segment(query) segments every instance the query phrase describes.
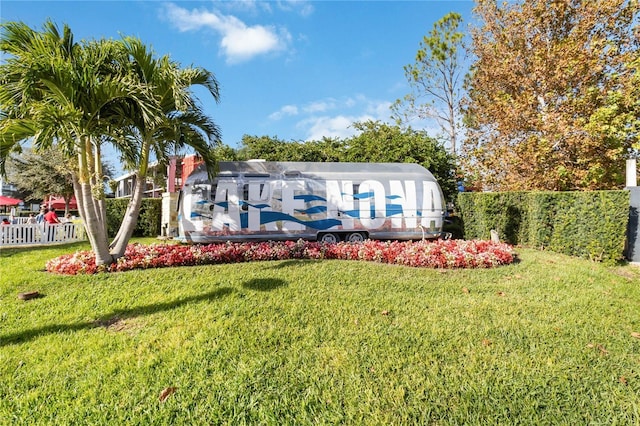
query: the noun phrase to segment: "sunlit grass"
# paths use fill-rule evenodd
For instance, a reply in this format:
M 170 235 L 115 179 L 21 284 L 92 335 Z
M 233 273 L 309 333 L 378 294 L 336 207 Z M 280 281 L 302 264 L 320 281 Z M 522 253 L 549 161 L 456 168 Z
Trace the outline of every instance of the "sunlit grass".
M 86 248 L 84 244 L 34 250 L 3 250 L 0 254 L 0 424 L 513 424 L 640 424 L 640 340 L 631 333 L 640 332 L 640 270 L 631 266 L 610 267 L 549 253 L 518 249 L 519 263 L 490 270 L 434 270 L 344 261 L 282 261 L 136 271 L 88 276 L 55 276 L 42 271 L 48 258 Z M 37 290 L 45 296 L 25 302 L 17 299 L 18 292 Z M 158 396 L 167 386 L 177 388 L 163 403 Z

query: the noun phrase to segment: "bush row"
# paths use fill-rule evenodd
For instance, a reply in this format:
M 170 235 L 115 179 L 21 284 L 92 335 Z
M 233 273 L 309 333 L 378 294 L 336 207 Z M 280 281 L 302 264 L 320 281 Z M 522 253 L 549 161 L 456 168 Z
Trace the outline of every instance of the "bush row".
M 490 230 L 495 229 L 502 240 L 510 243 L 550 250 L 570 255 L 611 263 L 623 259 L 629 212 L 629 191 L 596 191 L 592 192 L 522 192 L 488 193 L 459 193 L 458 204 L 464 227 L 464 237 L 468 239 L 485 239 L 490 237 Z
M 133 234 L 134 237 L 157 237 L 161 233 L 162 198 L 144 198 L 142 202 L 136 227 Z M 106 205 L 108 233 L 109 237 L 115 236 L 123 220 L 127 206 L 130 200 L 122 198 L 116 199 L 106 199 Z

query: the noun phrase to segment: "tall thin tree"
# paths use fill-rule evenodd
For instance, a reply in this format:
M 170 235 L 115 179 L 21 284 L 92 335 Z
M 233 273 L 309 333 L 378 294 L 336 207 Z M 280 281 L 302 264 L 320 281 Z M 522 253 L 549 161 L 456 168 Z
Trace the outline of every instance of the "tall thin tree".
M 398 124 L 409 124 L 413 118 L 432 119 L 436 121 L 450 145 L 451 153 L 456 154 L 461 124 L 460 102 L 463 94 L 463 80 L 467 71 L 466 60 L 466 50 L 464 44 L 464 33 L 459 30 L 462 20 L 462 16 L 452 11 L 436 22 L 429 34 L 423 37 L 416 55 L 414 64 L 404 66 L 405 76 L 412 91 L 403 98 L 396 100 L 392 106 L 392 110 Z

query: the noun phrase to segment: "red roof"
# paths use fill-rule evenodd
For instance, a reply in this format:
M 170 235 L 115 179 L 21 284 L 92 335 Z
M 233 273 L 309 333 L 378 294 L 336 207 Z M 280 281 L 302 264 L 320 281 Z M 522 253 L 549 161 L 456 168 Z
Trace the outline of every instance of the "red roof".
M 19 199 L 14 198 L 0 195 L 0 206 L 16 206 L 22 203 L 23 203 L 23 201 Z
M 42 205 L 48 207 L 52 207 L 57 210 L 61 210 L 65 209 L 65 202 L 64 198 L 60 197 L 53 197 L 49 199 L 44 201 L 43 201 Z M 76 198 L 72 197 L 69 204 L 69 209 L 74 210 L 78 209 Z

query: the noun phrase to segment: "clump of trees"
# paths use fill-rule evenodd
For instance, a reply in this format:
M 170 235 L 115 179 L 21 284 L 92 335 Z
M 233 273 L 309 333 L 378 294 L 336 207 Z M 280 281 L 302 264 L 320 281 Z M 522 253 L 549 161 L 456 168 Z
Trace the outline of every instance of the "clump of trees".
M 25 192 L 28 196 L 27 200 L 41 201 L 50 195 L 60 195 L 65 201 L 65 213 L 67 213 L 70 200 L 73 196 L 73 182 L 72 175 L 67 166 L 67 160 L 61 152 L 52 148 L 44 150 L 40 155 L 28 149 L 19 155 L 12 156 L 7 163 L 7 174 L 11 182 L 16 182 L 18 189 Z
M 510 2 L 491 0 L 477 0 L 474 10 L 478 24 L 470 27 L 470 33 L 463 32 L 461 15 L 454 13 L 445 15 L 422 40 L 413 63 L 404 68 L 411 91 L 391 107 L 399 124 L 407 124 L 414 118 L 435 120 L 454 154 L 469 186 L 479 189 L 500 190 L 587 190 L 620 188 L 624 182 L 624 160 L 637 155 L 640 148 L 640 6 L 638 0 L 521 0 Z
M 15 183 L 23 199 L 40 203 L 51 195 L 59 196 L 65 200 L 65 213 L 69 213 L 69 205 L 74 194 L 72 170 L 68 167 L 68 160 L 62 152 L 52 147 L 37 153 L 30 149 L 26 149 L 9 157 L 6 162 L 6 169 L 8 180 Z M 103 163 L 102 168 L 105 179 L 113 177 L 113 167 L 108 163 Z
M 158 57 L 136 38 L 126 37 L 120 40 L 96 40 L 76 42 L 70 28 L 65 25 L 62 30 L 49 20 L 39 32 L 20 22 L 1 23 L 0 50 L 7 58 L 0 66 L 0 172 L 4 173 L 7 158 L 28 140 L 37 154 L 52 148 L 62 153 L 71 178 L 79 209 L 98 265 L 110 264 L 123 255 L 136 223 L 151 154 L 161 160 L 187 145 L 198 153 L 213 172 L 215 164 L 214 148 L 219 142 L 219 130 L 215 123 L 203 113 L 192 92 L 192 86 L 203 86 L 215 100 L 219 101 L 218 84 L 212 72 L 196 67 L 183 68 L 167 56 Z M 125 166 L 135 173 L 137 183 L 119 231 L 113 241 L 108 241 L 102 161 L 102 149 L 107 144 L 112 146 Z
M 472 53 L 475 57 L 468 79 L 468 97 L 465 104 L 467 131 L 463 144 L 462 161 L 467 172 L 482 188 L 498 190 L 543 189 L 552 190 L 610 189 L 623 185 L 624 160 L 639 150 L 640 111 L 639 94 L 640 70 L 639 49 L 640 43 L 638 0 L 533 0 L 498 3 L 494 0 L 477 0 L 475 13 L 482 24 L 472 29 Z
M 429 136 L 426 132 L 375 121 L 355 122 L 352 126 L 359 131 L 356 135 L 346 139 L 324 138 L 319 141 L 286 141 L 273 137 L 244 135 L 238 151 L 228 147 L 221 147 L 218 151 L 218 158 L 233 161 L 238 160 L 261 159 L 268 161 L 363 162 L 405 162 L 421 164 L 435 176 L 439 183 L 446 199 L 451 200 L 456 191 L 455 172 L 455 157 L 447 150 L 442 142 Z

